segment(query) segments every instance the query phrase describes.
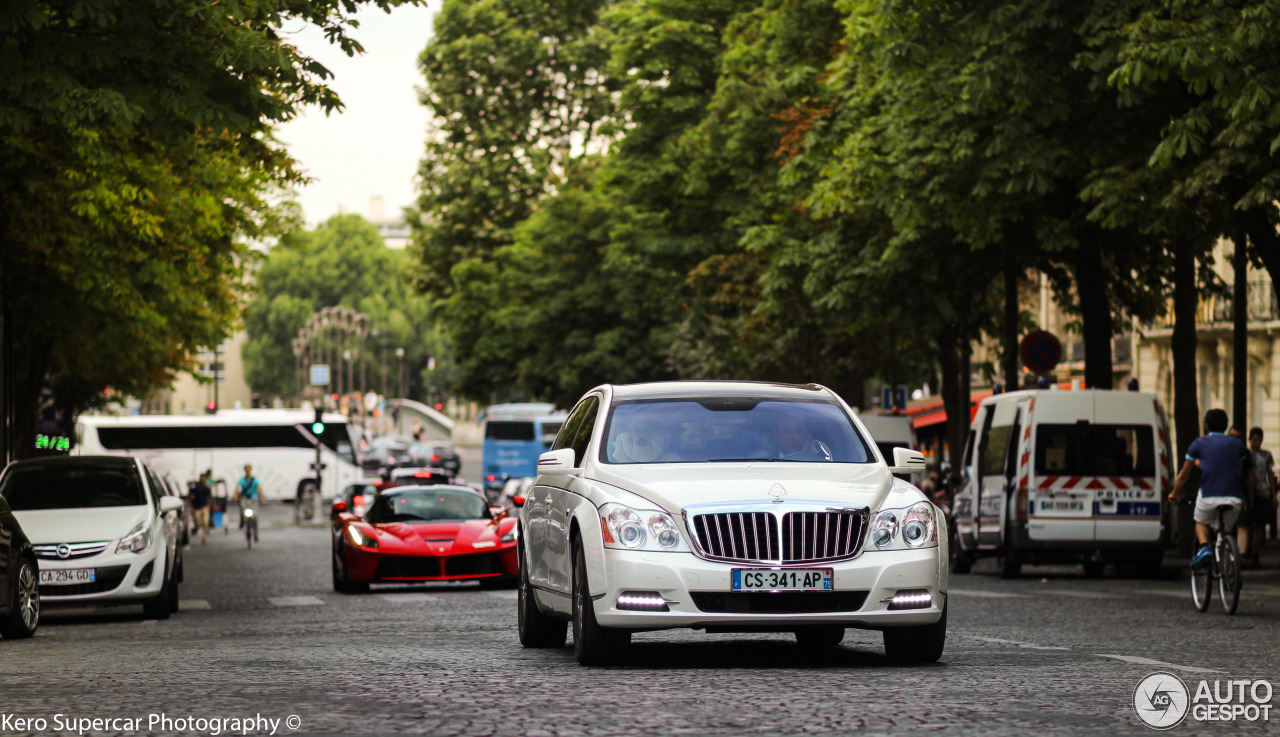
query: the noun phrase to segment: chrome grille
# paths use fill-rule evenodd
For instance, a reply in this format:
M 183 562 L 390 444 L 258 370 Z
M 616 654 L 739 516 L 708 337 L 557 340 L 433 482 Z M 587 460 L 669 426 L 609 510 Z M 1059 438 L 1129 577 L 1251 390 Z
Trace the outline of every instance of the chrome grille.
M 693 526 L 700 545 L 709 556 L 729 560 L 774 560 L 779 553 L 778 520 L 773 514 L 765 512 L 737 512 L 699 515 L 693 518 Z
M 705 557 L 729 562 L 795 564 L 835 561 L 854 557 L 860 548 L 867 516 L 859 510 L 832 510 L 828 511 L 758 512 L 721 512 L 691 515 L 690 521 L 697 545 Z
M 790 563 L 802 563 L 835 560 L 851 557 L 856 554 L 861 539 L 863 519 L 861 515 L 844 512 L 790 512 L 783 516 L 782 531 L 784 561 Z
M 33 550 L 37 558 L 53 560 L 70 560 L 89 557 L 101 553 L 109 546 L 110 541 L 94 542 L 64 543 L 33 545 Z M 65 556 L 59 555 L 57 550 L 61 547 L 65 547 L 68 552 Z

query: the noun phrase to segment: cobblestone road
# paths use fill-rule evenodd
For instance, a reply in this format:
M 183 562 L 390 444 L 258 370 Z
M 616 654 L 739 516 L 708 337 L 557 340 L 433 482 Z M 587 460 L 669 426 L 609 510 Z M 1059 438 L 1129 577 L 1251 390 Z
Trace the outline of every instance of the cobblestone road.
M 14 727 L 13 718 L 43 719 L 51 732 L 55 713 L 80 718 L 138 718 L 140 729 L 118 728 L 114 732 L 147 733 L 149 715 L 213 718 L 297 716 L 297 729 L 280 724 L 277 734 L 381 734 L 570 736 L 890 734 L 930 731 L 972 735 L 1081 734 L 1147 734 L 1130 706 L 1135 686 L 1152 671 L 1175 672 L 1194 689 L 1201 680 L 1268 679 L 1280 686 L 1280 570 L 1249 570 L 1238 615 L 1194 612 L 1181 568 L 1169 562 L 1162 580 L 1137 579 L 1111 569 L 1102 580 L 1085 579 L 1075 568 L 1029 567 L 1021 580 L 1001 581 L 989 566 L 953 580 L 947 648 L 941 663 L 926 667 L 890 667 L 877 633 L 852 631 L 835 650 L 805 651 L 783 635 L 710 635 L 685 631 L 637 634 L 634 661 L 621 667 L 588 670 L 575 664 L 570 650 L 523 650 L 516 639 L 514 593 L 457 586 L 376 589 L 369 595 L 345 596 L 330 590 L 326 526 L 290 526 L 288 507 L 267 505 L 261 546 L 248 551 L 234 529 L 188 551 L 181 611 L 166 621 L 144 620 L 140 608 L 47 611 L 37 638 L 0 642 L 0 720 L 0 735 L 41 731 Z M 1268 723 L 1182 724 L 1174 733 L 1277 734 L 1280 713 Z M 163 724 L 150 731 L 191 731 Z

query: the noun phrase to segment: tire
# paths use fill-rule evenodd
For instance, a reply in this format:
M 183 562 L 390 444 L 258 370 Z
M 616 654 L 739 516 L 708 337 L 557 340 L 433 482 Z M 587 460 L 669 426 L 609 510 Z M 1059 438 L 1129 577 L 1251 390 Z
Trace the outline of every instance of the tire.
M 1105 570 L 1105 563 L 1096 561 L 1088 561 L 1083 564 L 1084 574 L 1087 578 L 1097 579 L 1102 577 Z
M 346 569 L 345 555 L 339 551 L 335 555 L 334 585 L 336 590 L 342 593 L 352 595 L 366 593 L 370 590 L 370 584 L 367 582 L 355 582 L 348 579 Z M 341 564 L 340 567 L 336 561 L 341 558 Z
M 1020 560 L 1010 551 L 1006 549 L 999 557 L 999 576 L 1003 579 L 1012 579 L 1020 577 L 1022 564 Z
M 884 645 L 888 659 L 892 662 L 902 664 L 918 664 L 935 662 L 939 660 L 944 650 L 946 633 L 947 613 L 944 608 L 941 618 L 934 624 L 917 626 L 886 628 L 883 632 Z
M 631 641 L 631 631 L 602 627 L 597 623 L 589 591 L 584 554 L 580 542 L 575 542 L 573 552 L 574 561 L 573 584 L 573 613 L 572 626 L 574 637 L 574 658 L 582 665 L 592 666 L 621 664 L 625 662 Z
M 34 562 L 24 556 L 19 562 L 17 574 L 14 578 L 10 601 L 11 605 L 10 613 L 0 622 L 0 636 L 9 639 L 19 639 L 33 637 L 39 625 L 40 601 L 37 569 Z
M 338 553 L 336 548 L 331 549 L 331 562 L 332 582 L 333 590 L 340 593 L 344 592 L 344 588 L 345 580 L 340 570 L 338 562 Z
M 1233 534 L 1225 534 L 1221 536 L 1219 568 L 1219 591 L 1223 608 L 1228 615 L 1234 615 L 1238 606 L 1241 588 L 1240 561 L 1237 542 Z
M 528 648 L 557 648 L 565 646 L 567 636 L 568 622 L 545 615 L 538 608 L 534 600 L 531 586 L 528 581 L 523 544 L 517 546 L 520 571 L 517 584 L 518 633 L 521 646 Z
M 168 585 L 170 589 L 169 598 L 170 614 L 179 612 L 179 584 L 175 571 L 175 575 L 171 577 Z
M 816 625 L 797 629 L 795 634 L 798 645 L 805 647 L 819 648 L 836 647 L 843 641 L 845 634 L 845 627 L 838 625 Z
M 1191 569 L 1191 584 L 1193 603 L 1199 612 L 1204 612 L 1208 609 L 1210 602 L 1213 565 L 1211 561 L 1207 561 Z
M 974 563 L 974 557 L 972 553 L 960 549 L 958 542 L 952 542 L 949 548 L 950 568 L 951 573 L 960 574 L 968 574 L 971 570 Z
M 148 619 L 165 620 L 170 618 L 172 612 L 170 600 L 172 594 L 171 581 L 166 581 L 162 586 L 159 594 L 151 601 L 144 603 L 144 618 Z

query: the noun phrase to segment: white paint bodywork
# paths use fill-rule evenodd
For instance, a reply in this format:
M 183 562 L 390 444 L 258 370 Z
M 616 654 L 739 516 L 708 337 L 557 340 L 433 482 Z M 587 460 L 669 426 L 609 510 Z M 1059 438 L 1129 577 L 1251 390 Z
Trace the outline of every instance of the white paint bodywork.
M 731 626 L 772 627 L 782 630 L 805 624 L 834 623 L 870 629 L 936 623 L 945 609 L 948 573 L 946 519 L 934 507 L 938 542 L 919 549 L 880 551 L 866 539 L 853 559 L 807 566 L 833 569 L 835 590 L 868 591 L 866 601 L 858 611 L 816 614 L 709 613 L 696 608 L 690 592 L 729 592 L 731 570 L 750 566 L 708 560 L 693 552 L 638 551 L 605 546 L 599 508 L 610 501 L 641 510 L 665 511 L 675 519 L 686 544 L 693 550 L 692 535 L 683 513 L 687 506 L 712 503 L 737 504 L 773 504 L 770 490 L 779 483 L 787 490 L 779 507 L 811 502 L 837 508 L 868 507 L 872 518 L 879 509 L 904 508 L 928 499 L 917 487 L 894 477 L 857 416 L 831 391 L 823 389 L 844 411 L 870 447 L 871 463 L 740 462 L 619 464 L 601 463 L 598 453 L 615 390 L 608 385 L 591 390 L 601 401 L 586 458 L 575 459 L 575 473 L 545 473 L 538 476 L 521 513 L 527 572 L 540 608 L 566 617 L 570 612 L 573 541 L 582 544 L 596 619 L 602 626 L 642 629 Z M 617 609 L 617 596 L 625 591 L 658 591 L 668 602 L 670 612 L 644 612 Z M 885 600 L 901 589 L 928 589 L 934 603 L 927 609 L 889 611 Z

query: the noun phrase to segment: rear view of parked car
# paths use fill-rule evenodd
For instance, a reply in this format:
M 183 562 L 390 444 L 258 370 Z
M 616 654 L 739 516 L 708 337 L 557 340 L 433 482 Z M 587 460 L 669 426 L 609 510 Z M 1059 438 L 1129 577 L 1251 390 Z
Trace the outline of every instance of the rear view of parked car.
M 32 546 L 4 499 L 0 496 L 0 554 L 3 558 L 0 562 L 0 636 L 7 638 L 23 638 L 33 636 L 39 623 L 40 601 L 38 585 L 39 567 Z
M 150 468 L 133 458 L 116 456 L 83 456 L 36 459 L 11 463 L 0 478 L 0 494 L 30 539 L 34 554 L 39 560 L 39 592 L 43 605 L 65 604 L 79 606 L 141 604 L 148 618 L 166 619 L 177 607 L 182 564 L 176 516 L 183 502 L 163 492 L 163 483 Z

